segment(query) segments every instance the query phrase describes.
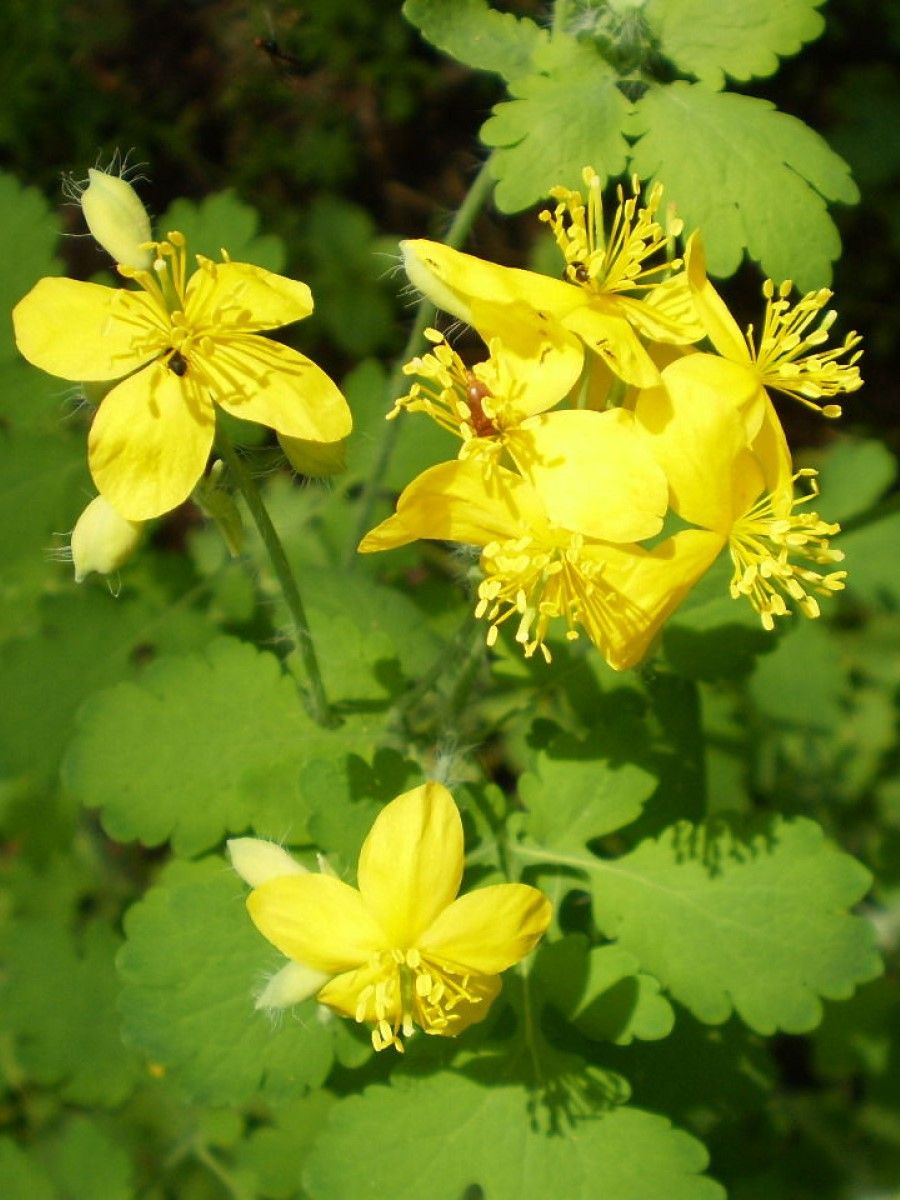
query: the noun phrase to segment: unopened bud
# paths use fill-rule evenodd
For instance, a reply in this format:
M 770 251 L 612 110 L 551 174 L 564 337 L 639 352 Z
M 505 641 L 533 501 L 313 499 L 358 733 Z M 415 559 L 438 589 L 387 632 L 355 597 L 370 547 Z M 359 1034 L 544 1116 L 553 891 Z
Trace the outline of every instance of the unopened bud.
M 121 265 L 139 269 L 150 268 L 153 252 L 145 246 L 151 239 L 150 219 L 134 188 L 124 178 L 92 168 L 88 170 L 89 182 L 80 197 L 81 207 L 91 233 L 97 242 Z
M 307 873 L 305 868 L 277 843 L 268 840 L 248 837 L 228 839 L 226 844 L 232 867 L 250 886 L 255 888 L 260 886 L 269 880 L 290 875 Z
M 309 478 L 323 478 L 342 473 L 347 470 L 346 455 L 347 439 L 324 443 L 286 436 L 278 433 L 278 440 L 286 457 L 296 472 Z
M 75 572 L 75 580 L 80 584 L 89 573 L 109 574 L 122 566 L 131 558 L 141 538 L 142 523 L 128 520 L 121 516 L 103 496 L 97 496 L 84 510 L 76 523 L 71 538 L 71 554 Z

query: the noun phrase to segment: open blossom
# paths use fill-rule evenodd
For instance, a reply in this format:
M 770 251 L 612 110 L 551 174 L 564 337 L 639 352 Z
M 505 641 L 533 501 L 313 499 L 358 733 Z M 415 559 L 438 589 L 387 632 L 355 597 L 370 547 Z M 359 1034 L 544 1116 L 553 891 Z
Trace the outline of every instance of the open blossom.
M 699 353 L 681 359 L 662 370 L 662 384 L 639 395 L 635 407 L 636 426 L 642 431 L 669 480 L 671 506 L 681 518 L 696 527 L 669 538 L 672 584 L 688 590 L 724 548 L 734 564 L 730 590 L 733 599 L 746 598 L 757 612 L 764 627 L 772 630 L 776 618 L 788 615 L 792 603 L 807 617 L 819 616 L 819 600 L 843 589 L 846 571 L 829 569 L 844 558 L 842 552 L 831 547 L 830 540 L 840 529 L 807 507 L 816 494 L 813 470 L 794 472 L 783 430 L 770 400 L 760 406 L 758 388 L 744 376 L 744 392 L 711 386 L 709 374 L 729 369 L 732 364 Z M 813 489 L 796 498 L 795 483 L 805 478 Z M 690 538 L 690 552 L 680 549 Z
M 303 354 L 258 335 L 308 316 L 314 307 L 308 286 L 251 265 L 196 256 L 197 269 L 190 273 L 184 236 L 174 231 L 163 241 L 150 244 L 153 265 L 146 269 L 120 264 L 119 273 L 139 286 L 135 291 L 60 278 L 43 278 L 16 307 L 13 314 L 17 344 L 25 359 L 51 374 L 82 382 L 121 380 L 103 399 L 89 431 L 89 466 L 99 492 L 129 521 L 146 520 L 172 509 L 186 499 L 203 473 L 214 440 L 215 404 L 238 417 L 270 426 L 286 437 L 333 443 L 348 435 L 352 422 L 345 400 L 332 380 Z
M 576 381 L 581 361 L 555 352 L 549 342 L 537 347 L 532 355 L 525 357 L 512 353 L 498 337 L 491 340 L 488 358 L 468 367 L 439 331 L 426 328 L 425 334 L 432 345 L 431 352 L 411 359 L 402 369 L 415 379 L 408 394 L 398 399 L 388 417 L 393 419 L 403 410 L 425 413 L 445 429 L 461 439 L 460 457 L 477 459 L 489 467 L 500 460 L 516 430 L 529 418 L 553 408 L 563 400 Z
M 405 269 L 411 281 L 439 307 L 473 326 L 487 342 L 496 336 L 506 341 L 514 318 L 523 330 L 530 328 L 546 335 L 552 328 L 557 339 L 566 336 L 595 351 L 616 376 L 640 388 L 658 382 L 658 370 L 639 339 L 678 344 L 696 343 L 704 334 L 695 316 L 687 284 L 679 262 L 658 257 L 678 225 L 666 232 L 655 218 L 663 190 L 656 185 L 644 206 L 640 206 L 636 180 L 628 198 L 620 189 L 610 231 L 605 231 L 599 177 L 590 167 L 584 170 L 587 204 L 579 192 L 553 188 L 556 208 L 541 215 L 549 222 L 567 264 L 563 281 L 520 269 L 499 266 L 431 241 L 417 240 L 402 242 Z
M 400 496 L 395 514 L 365 536 L 359 547 L 361 552 L 385 550 L 425 537 L 480 546 L 483 579 L 479 586 L 476 615 L 489 621 L 488 645 L 495 643 L 500 625 L 513 619 L 518 640 L 528 657 L 538 649 L 549 662 L 550 652 L 545 641 L 554 620 L 564 621 L 568 640 L 577 639 L 581 628 L 616 667 L 624 664 L 638 614 L 629 591 L 616 583 L 615 574 L 630 571 L 636 543 L 660 533 L 667 504 L 667 483 L 663 472 L 627 410 L 615 409 L 600 413 L 588 410 L 558 410 L 525 421 L 507 443 L 520 474 L 499 466 L 487 476 L 476 460 L 445 462 L 422 473 Z M 660 593 L 652 608 L 670 602 Z
M 457 898 L 464 866 L 463 830 L 459 813 L 447 789 L 432 781 L 396 798 L 381 811 L 362 846 L 358 866 L 356 889 L 330 874 L 308 873 L 278 847 L 252 838 L 229 843 L 235 868 L 254 886 L 246 904 L 256 927 L 292 961 L 270 982 L 259 1003 L 278 1008 L 316 992 L 318 1001 L 359 1022 L 371 1024 L 374 1049 L 403 1048 L 402 1037 L 409 1037 L 417 1026 L 431 1035 L 454 1036 L 485 1017 L 501 988 L 500 973 L 524 958 L 544 934 L 551 917 L 551 904 L 539 890 L 519 883 L 488 886 Z
M 752 326 L 743 334 L 727 307 L 707 278 L 705 256 L 700 236 L 695 232 L 689 239 L 685 256 L 687 276 L 697 315 L 718 354 L 746 368 L 760 388 L 783 393 L 827 417 L 840 417 L 841 406 L 833 402 L 833 397 L 858 390 L 863 382 L 858 368 L 860 335 L 852 331 L 841 344 L 822 350 L 837 315 L 834 310 L 824 311 L 833 294 L 826 287 L 806 294 L 793 303 L 789 299 L 794 286 L 787 280 L 777 288 L 770 279 L 762 286 L 766 305 L 762 328 L 756 335 Z

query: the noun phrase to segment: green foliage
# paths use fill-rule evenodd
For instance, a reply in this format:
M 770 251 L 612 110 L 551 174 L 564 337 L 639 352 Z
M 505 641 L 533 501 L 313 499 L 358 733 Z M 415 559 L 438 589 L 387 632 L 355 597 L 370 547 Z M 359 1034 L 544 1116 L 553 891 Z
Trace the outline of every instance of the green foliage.
M 859 197 L 846 165 L 819 136 L 794 117 L 778 112 L 770 102 L 746 96 L 716 92 L 702 85 L 677 81 L 665 87 L 653 87 L 637 102 L 629 133 L 637 138 L 631 166 L 643 177 L 654 176 L 665 183 L 667 200 L 675 205 L 688 230 L 701 228 L 711 273 L 728 276 L 738 267 L 743 248 L 776 283 L 791 278 L 805 291 L 829 282 L 832 262 L 841 251 L 838 233 L 827 211 L 826 200 L 854 203 Z
M 804 43 L 819 37 L 824 27 L 823 17 L 817 11 L 824 0 L 758 0 L 750 6 L 740 0 L 650 0 L 644 10 L 645 18 L 663 53 L 683 73 L 693 75 L 713 88 L 723 88 L 725 75 L 740 81 L 775 73 L 779 58 L 797 55 Z
M 851 1 L 814 49 L 777 79 L 779 105 L 723 88 L 771 74 L 823 27 L 816 0 L 574 0 L 533 18 L 540 5 L 406 0 L 402 13 L 436 49 L 487 75 L 460 73 L 417 43 L 395 0 L 282 6 L 268 15 L 178 5 L 162 25 L 140 7 L 102 0 L 91 28 L 51 0 L 0 15 L 0 65 L 7 95 L 0 130 L 6 160 L 47 186 L 47 198 L 0 174 L 0 294 L 10 308 L 43 275 L 61 271 L 59 229 L 82 232 L 79 213 L 55 212 L 60 168 L 82 173 L 107 135 L 135 148 L 153 181 L 140 186 L 194 252 L 234 257 L 307 280 L 317 310 L 296 329 L 304 347 L 344 388 L 354 417 L 345 470 L 321 485 L 292 477 L 263 429 L 236 432 L 300 583 L 335 725 L 318 727 L 303 705 L 297 633 L 251 521 L 237 559 L 191 505 L 154 524 L 121 577 L 74 585 L 69 566 L 48 560 L 91 495 L 84 442 L 92 413 L 79 388 L 28 369 L 0 337 L 0 1194 L 5 1200 L 840 1200 L 893 1194 L 900 1167 L 900 791 L 897 782 L 897 463 L 873 416 L 892 388 L 894 244 L 900 248 L 896 81 L 888 66 L 845 62 L 846 29 L 900 45 L 900 26 L 889 11 Z M 394 353 L 404 337 L 393 293 L 396 235 L 432 234 L 463 193 L 479 118 L 502 213 L 540 201 L 589 163 L 606 176 L 658 177 L 688 226 L 701 225 L 714 271 L 732 272 L 745 254 L 804 288 L 826 281 L 840 244 L 825 205 L 857 198 L 844 163 L 788 111 L 819 116 L 866 191 L 860 218 L 842 222 L 841 236 L 870 253 L 847 257 L 874 384 L 844 405 L 854 436 L 795 420 L 817 444 L 803 459 L 820 469 L 817 509 L 843 526 L 848 588 L 813 623 L 794 617 L 774 636 L 729 595 L 726 554 L 668 623 L 640 671 L 614 674 L 583 639 L 525 661 L 507 627 L 492 652 L 464 616 L 472 607 L 473 560 L 436 543 L 355 559 L 362 494 L 372 488 L 372 524 L 390 511 L 395 494 L 424 468 L 454 455 L 458 443 L 422 416 L 384 421 L 405 380 L 376 357 Z M 465 890 L 511 879 L 540 885 L 555 905 L 552 925 L 536 953 L 506 975 L 489 1017 L 455 1040 L 414 1034 L 404 1057 L 373 1052 L 367 1029 L 307 1001 L 273 1020 L 253 998 L 285 961 L 255 930 L 221 843 L 228 835 L 261 834 L 353 883 L 361 844 L 385 802 L 428 777 L 448 782 L 466 831 Z M 489 259 L 560 266 L 525 241 L 538 224 L 482 221 L 467 247 Z M 87 276 L 101 257 L 87 240 L 65 240 L 66 273 Z M 219 481 L 232 522 L 239 503 L 227 476 Z M 735 307 L 758 312 L 758 284 Z
M 542 199 L 556 183 L 575 188 L 582 185 L 582 169 L 587 165 L 593 166 L 603 182 L 625 171 L 628 151 L 623 129 L 630 105 L 618 87 L 618 76 L 595 51 L 572 39 L 556 39 L 536 52 L 533 73 L 517 76 L 509 88 L 514 99 L 498 105 L 480 132 L 483 142 L 492 148 L 491 169 L 497 179 L 496 202 L 503 212 L 516 212 Z
M 243 912 L 241 881 L 218 859 L 194 864 L 174 864 L 162 882 L 131 910 L 126 921 L 127 944 L 119 959 L 124 985 L 121 1002 L 125 1033 L 151 1062 L 162 1067 L 182 1090 L 195 1099 L 217 1105 L 240 1104 L 259 1094 L 272 1101 L 284 1101 L 324 1081 L 332 1061 L 331 1037 L 309 1001 L 276 1028 L 265 1015 L 253 1009 L 253 996 L 269 973 L 285 963 L 257 934 Z
M 285 266 L 286 250 L 283 241 L 275 235 L 259 233 L 260 218 L 256 210 L 240 201 L 230 189 L 207 197 L 199 204 L 183 199 L 174 202 L 155 222 L 155 235 L 164 238 L 171 229 L 184 233 L 190 254 L 200 254 L 219 261 L 223 247 L 234 261 L 251 263 L 274 272 L 282 272 Z
M 429 1191 L 436 1200 L 455 1200 L 474 1184 L 493 1200 L 535 1200 L 551 1192 L 582 1200 L 604 1192 L 625 1200 L 656 1200 L 662 1193 L 676 1200 L 715 1200 L 724 1194 L 717 1184 L 699 1175 L 707 1161 L 699 1143 L 657 1115 L 621 1106 L 586 1120 L 577 1109 L 577 1097 L 566 1097 L 564 1086 L 548 1116 L 536 1109 L 527 1089 L 513 1081 L 499 1080 L 490 1088 L 459 1075 L 440 1073 L 424 1079 L 395 1076 L 389 1090 L 379 1085 L 336 1105 L 307 1165 L 304 1182 L 313 1200 L 388 1195 L 401 1200 L 421 1195 L 421 1176 L 427 1174 Z M 557 1125 L 554 1137 L 545 1138 L 540 1127 L 548 1119 Z M 407 1145 L 417 1145 L 417 1169 L 411 1171 Z M 359 1152 L 365 1146 L 378 1146 L 378 1153 Z
M 425 38 L 440 50 L 476 69 L 495 72 L 510 80 L 528 72 L 535 52 L 547 42 L 547 32 L 528 18 L 520 18 L 492 9 L 486 0 L 460 0 L 451 7 L 443 0 L 406 0 L 403 6 L 404 16 L 417 27 Z
M 323 752 L 313 724 L 302 712 L 294 682 L 283 674 L 275 657 L 224 639 L 212 644 L 204 655 L 163 659 L 149 667 L 140 684 L 124 683 L 97 695 L 83 711 L 80 733 L 70 749 L 65 768 L 66 786 L 78 800 L 101 809 L 105 829 L 119 841 L 138 839 L 150 847 L 171 839 L 178 854 L 195 855 L 218 843 L 226 832 L 255 831 L 302 841 L 305 834 L 305 809 L 297 787 L 297 771 L 310 755 Z

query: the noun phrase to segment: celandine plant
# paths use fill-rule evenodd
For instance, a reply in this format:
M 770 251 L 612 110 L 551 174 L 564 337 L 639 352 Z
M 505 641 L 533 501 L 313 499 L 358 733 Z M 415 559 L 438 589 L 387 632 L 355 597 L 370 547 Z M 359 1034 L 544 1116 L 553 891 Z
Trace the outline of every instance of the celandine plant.
M 256 235 L 257 215 L 227 193 L 150 220 L 133 179 L 115 163 L 72 188 L 91 235 L 109 257 L 103 282 L 65 278 L 47 253 L 12 312 L 17 350 L 38 372 L 9 360 L 23 400 L 8 416 L 10 496 L 33 477 L 45 480 L 32 512 L 18 500 L 21 583 L 0 595 L 0 679 L 17 710 L 0 730 L 7 765 L 0 802 L 4 831 L 0 1059 L 10 1134 L 0 1134 L 0 1193 L 15 1200 L 57 1195 L 255 1200 L 595 1200 L 885 1196 L 897 1155 L 890 1124 L 899 1000 L 894 973 L 898 918 L 891 836 L 878 840 L 876 816 L 896 810 L 883 588 L 875 542 L 893 463 L 881 445 L 839 433 L 845 400 L 861 388 L 859 335 L 838 332 L 827 279 L 836 248 L 822 198 L 853 199 L 845 166 L 806 128 L 723 83 L 765 72 L 819 31 L 814 3 L 788 3 L 792 34 L 765 7 L 559 0 L 547 26 L 472 1 L 407 0 L 403 12 L 440 49 L 510 85 L 481 132 L 489 153 L 444 241 L 410 237 L 398 249 L 417 306 L 407 347 L 390 375 L 368 361 L 336 381 L 300 349 L 320 288 L 291 278 L 281 241 Z M 489 196 L 503 213 L 539 204 L 531 259 L 510 266 L 463 248 Z M 761 320 L 744 329 L 712 278 L 730 275 L 745 250 L 764 267 Z M 63 527 L 74 576 L 32 560 Z M 49 374 L 78 386 L 80 409 L 62 423 Z M 53 225 L 32 194 L 16 191 L 26 229 Z M 784 200 L 778 231 L 762 220 L 754 187 Z M 816 1159 L 845 1126 L 853 1133 L 825 1170 Z M 825 449 L 797 449 L 797 427 Z

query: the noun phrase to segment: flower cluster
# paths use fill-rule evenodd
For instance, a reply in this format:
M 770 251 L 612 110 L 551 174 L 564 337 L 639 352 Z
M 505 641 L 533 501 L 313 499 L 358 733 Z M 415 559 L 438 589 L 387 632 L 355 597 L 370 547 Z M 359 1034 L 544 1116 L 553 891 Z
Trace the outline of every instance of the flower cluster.
M 463 822 L 448 790 L 431 781 L 394 799 L 379 814 L 363 845 L 358 862 L 358 889 L 327 872 L 309 873 L 277 844 L 254 838 L 233 839 L 227 844 L 233 867 L 253 889 L 246 904 L 259 931 L 290 959 L 257 997 L 257 1008 L 281 1010 L 315 994 L 321 1004 L 370 1027 L 375 1050 L 393 1046 L 399 1051 L 416 1026 L 433 1035 L 452 1037 L 485 1018 L 501 987 L 500 974 L 530 953 L 549 925 L 552 907 L 544 894 L 529 885 L 513 883 L 491 885 L 457 898 L 464 866 Z
M 563 279 L 503 267 L 425 240 L 403 243 L 405 266 L 411 282 L 450 315 L 474 327 L 486 346 L 487 358 L 468 366 L 438 330 L 427 331 L 432 350 L 406 364 L 413 383 L 388 417 L 407 411 L 425 413 L 461 439 L 459 458 L 427 469 L 402 492 L 395 513 L 362 539 L 361 552 L 383 551 L 425 537 L 480 547 L 482 572 L 475 612 L 488 622 L 488 645 L 510 619 L 526 657 L 539 650 L 549 662 L 548 634 L 558 621 L 571 641 L 584 631 L 616 670 L 632 666 L 644 656 L 664 621 L 724 550 L 732 559 L 731 596 L 749 600 L 767 630 L 794 605 L 808 617 L 818 616 L 820 598 L 842 588 L 845 572 L 831 569 L 843 557 L 828 541 L 839 529 L 807 507 L 817 492 L 812 471 L 796 472 L 770 393 L 781 392 L 832 418 L 841 415 L 834 397 L 860 388 L 858 336 L 852 333 L 836 348 L 822 349 L 835 317 L 826 288 L 791 301 L 792 284 L 764 284 L 765 313 L 761 335 L 742 332 L 708 279 L 699 232 L 688 238 L 683 258 L 674 250 L 681 222 L 659 222 L 662 189 L 656 184 L 643 204 L 636 179 L 629 195 L 620 188 L 610 230 L 605 229 L 599 177 L 585 169 L 586 195 L 558 187 L 555 208 L 543 213 L 565 260 Z M 797 479 L 809 481 L 804 495 L 794 497 Z
M 102 523 L 91 514 L 82 531 L 91 564 L 118 560 L 124 526 L 160 516 L 186 500 L 205 473 L 216 434 L 216 409 L 271 427 L 291 445 L 340 443 L 351 431 L 350 411 L 339 389 L 319 367 L 294 349 L 259 335 L 307 317 L 314 307 L 308 286 L 249 264 L 232 262 L 224 250 L 219 263 L 200 255 L 190 256 L 183 235 L 174 230 L 157 242 L 150 239 L 150 221 L 135 191 L 124 178 L 94 170 L 79 199 L 91 232 L 116 261 L 118 272 L 132 287 L 116 288 L 61 278 L 43 278 L 17 305 L 13 314 L 17 346 L 27 360 L 52 375 L 83 383 L 101 383 L 109 387 L 93 418 L 88 443 L 88 463 L 99 493 L 118 521 L 105 509 Z M 117 539 L 112 549 L 107 543 L 110 530 Z

